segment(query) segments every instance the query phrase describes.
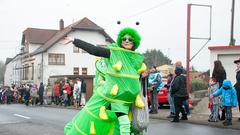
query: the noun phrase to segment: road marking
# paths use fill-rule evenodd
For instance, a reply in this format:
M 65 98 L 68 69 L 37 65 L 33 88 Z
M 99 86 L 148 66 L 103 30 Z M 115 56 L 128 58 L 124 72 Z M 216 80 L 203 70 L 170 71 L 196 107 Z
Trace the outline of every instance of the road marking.
M 30 117 L 25 116 L 18 114 L 14 114 L 14 116 L 21 117 L 26 119 L 30 119 Z

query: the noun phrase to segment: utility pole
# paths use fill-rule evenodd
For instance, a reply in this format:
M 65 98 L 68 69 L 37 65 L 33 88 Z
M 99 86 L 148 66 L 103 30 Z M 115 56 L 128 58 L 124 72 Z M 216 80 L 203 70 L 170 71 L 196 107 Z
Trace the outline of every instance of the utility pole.
M 231 18 L 231 30 L 230 37 L 230 41 L 229 45 L 231 46 L 235 46 L 235 40 L 233 36 L 234 34 L 234 16 L 235 4 L 235 0 L 232 0 L 232 6 L 231 13 L 232 11 Z

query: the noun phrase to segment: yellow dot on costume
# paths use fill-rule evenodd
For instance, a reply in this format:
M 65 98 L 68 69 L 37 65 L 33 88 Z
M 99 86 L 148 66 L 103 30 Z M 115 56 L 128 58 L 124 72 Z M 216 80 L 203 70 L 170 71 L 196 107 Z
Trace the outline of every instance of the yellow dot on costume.
M 90 130 L 90 134 L 92 135 L 96 135 L 95 127 L 94 126 L 94 122 L 91 122 Z
M 108 118 L 106 111 L 106 107 L 104 106 L 103 105 L 100 109 L 99 115 L 102 120 L 107 120 Z
M 110 92 L 110 95 L 113 96 L 117 95 L 118 91 L 118 85 L 116 83 L 112 88 Z
M 132 121 L 133 117 L 132 111 L 129 111 L 128 116 L 129 120 Z
M 117 63 L 112 66 L 115 70 L 120 71 L 122 67 L 122 63 L 123 62 L 119 61 Z
M 101 85 L 105 82 L 101 76 L 99 76 L 98 83 L 100 85 Z
M 147 68 L 145 64 L 146 63 L 142 63 L 140 70 L 139 68 L 137 72 L 140 74 L 141 73 L 147 70 Z
M 139 108 L 143 108 L 144 106 L 144 104 L 140 96 L 141 95 L 137 95 L 135 102 L 135 105 Z

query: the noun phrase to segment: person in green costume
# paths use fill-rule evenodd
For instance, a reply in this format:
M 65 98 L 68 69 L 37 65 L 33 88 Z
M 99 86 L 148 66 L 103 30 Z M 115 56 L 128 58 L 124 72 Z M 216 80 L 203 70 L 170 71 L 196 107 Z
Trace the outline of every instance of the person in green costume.
M 146 70 L 146 65 L 143 63 L 144 57 L 143 55 L 134 51 L 139 47 L 141 38 L 137 31 L 135 29 L 127 27 L 120 31 L 117 38 L 117 42 L 109 45 L 105 48 L 96 46 L 79 39 L 75 39 L 71 37 L 66 37 L 63 42 L 63 44 L 67 44 L 72 43 L 76 46 L 86 51 L 91 54 L 102 58 L 96 61 L 96 76 L 94 82 L 94 89 L 93 96 L 89 100 L 85 106 L 71 121 L 67 123 L 64 129 L 64 135 L 89 135 L 93 134 L 100 135 L 130 135 L 130 119 L 129 114 L 131 106 L 134 102 L 136 106 L 140 108 L 144 107 L 144 103 L 143 103 L 139 94 L 141 87 L 139 79 L 141 73 Z

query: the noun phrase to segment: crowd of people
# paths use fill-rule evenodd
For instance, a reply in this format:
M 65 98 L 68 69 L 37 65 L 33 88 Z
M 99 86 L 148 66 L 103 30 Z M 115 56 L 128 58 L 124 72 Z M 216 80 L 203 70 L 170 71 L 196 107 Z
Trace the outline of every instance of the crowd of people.
M 239 112 L 240 110 L 240 59 L 233 61 L 236 65 L 236 83 L 233 85 L 231 81 L 227 79 L 227 75 L 225 70 L 220 60 L 216 60 L 214 63 L 214 66 L 210 81 L 209 82 L 209 86 L 208 90 L 209 96 L 209 102 L 208 107 L 211 111 L 208 121 L 213 122 L 223 121 L 223 125 L 226 126 L 232 125 L 232 108 L 239 106 Z M 172 122 L 178 122 L 181 120 L 188 120 L 188 116 L 190 116 L 190 112 L 188 100 L 189 98 L 189 93 L 187 93 L 186 84 L 186 72 L 182 65 L 181 61 L 176 61 L 174 72 L 170 72 L 167 78 L 167 86 L 163 86 L 168 88 L 168 102 L 170 106 L 170 113 L 168 118 L 173 118 Z M 161 72 L 157 71 L 154 65 L 149 71 L 148 80 L 148 88 L 150 91 L 150 113 L 158 113 L 158 101 L 157 99 L 158 93 L 162 86 L 162 82 Z M 181 119 L 178 117 L 181 112 Z M 240 121 L 240 117 L 238 120 Z
M 56 81 L 54 85 L 53 86 L 49 86 L 45 85 L 42 83 L 39 84 L 39 86 L 35 83 L 23 84 L 19 86 L 14 85 L 14 83 L 10 88 L 9 86 L 5 86 L 0 88 L 0 103 L 3 104 L 13 104 L 15 103 L 24 104 L 27 106 L 32 105 L 30 106 L 41 105 L 47 104 L 46 105 L 52 104 L 64 106 L 69 106 L 74 105 L 76 108 L 84 106 L 86 101 L 85 94 L 86 96 L 86 84 L 85 80 L 81 78 L 81 79 L 77 78 L 75 83 L 72 81 L 65 78 L 64 81 Z
M 152 114 L 158 113 L 158 101 L 157 96 L 158 98 L 158 92 L 160 91 L 162 87 L 167 87 L 168 91 L 168 102 L 170 106 L 170 113 L 168 117 L 168 118 L 172 118 L 174 119 L 170 122 L 179 122 L 179 115 L 180 111 L 182 113 L 181 120 L 188 120 L 187 114 L 188 115 L 190 115 L 190 112 L 188 100 L 189 96 L 187 92 L 186 85 L 186 72 L 182 65 L 181 61 L 176 61 L 175 66 L 174 72 L 170 72 L 167 78 L 167 85 L 163 86 L 162 80 L 162 76 L 160 72 L 161 71 L 157 71 L 156 66 L 151 66 L 153 67 L 149 70 L 148 81 L 149 79 L 148 84 L 150 92 L 150 98 L 151 102 L 150 103 L 150 112 L 148 113 L 154 113 Z
M 236 83 L 233 85 L 231 81 L 227 79 L 226 71 L 225 70 L 220 60 L 216 60 L 214 63 L 213 73 L 209 82 L 209 86 L 208 90 L 209 96 L 209 103 L 208 107 L 209 107 L 211 112 L 208 121 L 210 122 L 214 122 L 223 121 L 223 125 L 226 126 L 232 125 L 232 108 L 237 107 L 238 104 L 239 106 L 239 112 L 240 110 L 240 59 L 233 61 L 236 65 Z M 240 121 L 240 117 L 238 120 Z

